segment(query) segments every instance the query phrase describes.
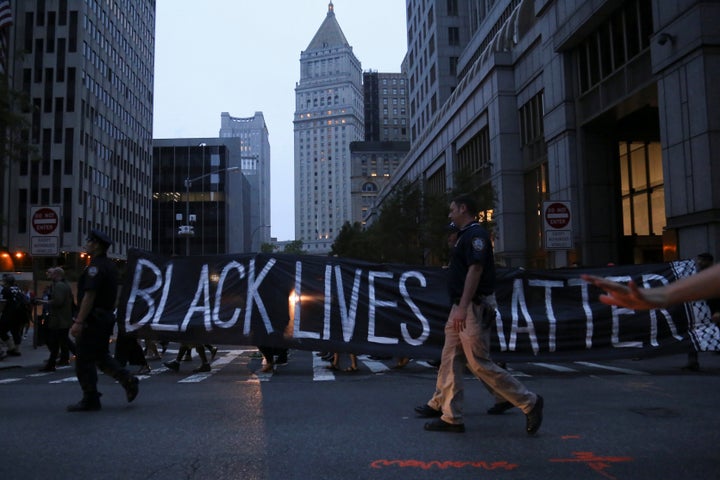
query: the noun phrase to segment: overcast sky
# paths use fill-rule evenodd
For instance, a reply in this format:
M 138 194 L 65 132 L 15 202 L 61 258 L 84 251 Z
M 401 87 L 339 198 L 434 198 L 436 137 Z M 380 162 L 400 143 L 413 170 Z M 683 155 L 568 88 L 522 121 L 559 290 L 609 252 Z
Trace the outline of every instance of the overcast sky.
M 154 138 L 218 137 L 221 113 L 226 112 L 235 117 L 252 117 L 256 111 L 262 111 L 268 128 L 271 151 L 271 234 L 279 240 L 294 240 L 294 204 L 293 116 L 295 108 L 294 88 L 300 77 L 300 55 L 307 47 L 326 16 L 329 2 L 325 0 L 278 0 L 274 1 L 226 0 L 157 0 L 156 28 L 154 115 Z M 364 71 L 399 72 L 406 48 L 405 0 L 335 0 L 333 4 L 336 18 Z

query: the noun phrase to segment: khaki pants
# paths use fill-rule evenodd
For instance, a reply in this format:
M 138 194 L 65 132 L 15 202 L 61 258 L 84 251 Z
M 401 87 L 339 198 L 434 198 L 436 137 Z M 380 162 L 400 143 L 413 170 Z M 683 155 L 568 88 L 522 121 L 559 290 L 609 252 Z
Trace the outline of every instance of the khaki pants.
M 522 410 L 526 414 L 531 410 L 535 403 L 537 396 L 528 389 L 507 371 L 494 363 L 490 358 L 490 328 L 482 328 L 481 321 L 485 306 L 471 304 L 466 311 L 466 326 L 462 332 L 456 332 L 449 316 L 445 328 L 445 338 L 435 392 L 428 404 L 431 408 L 443 411 L 442 420 L 448 423 L 463 423 L 462 412 L 464 395 L 463 380 L 463 371 L 466 363 L 473 374 L 486 385 L 489 390 L 494 393 L 498 400 L 506 400 Z M 494 304 L 494 297 L 488 297 L 489 304 Z M 451 312 L 458 308 L 457 304 L 453 306 Z

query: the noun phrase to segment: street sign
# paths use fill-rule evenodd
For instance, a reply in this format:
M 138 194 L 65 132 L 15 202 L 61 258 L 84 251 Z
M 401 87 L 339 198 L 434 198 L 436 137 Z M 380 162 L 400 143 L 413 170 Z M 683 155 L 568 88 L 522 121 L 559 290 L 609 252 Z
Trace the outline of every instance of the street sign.
M 566 250 L 572 248 L 572 216 L 570 202 L 564 201 L 547 201 L 543 203 L 543 213 L 545 248 L 549 250 Z
M 30 253 L 34 256 L 55 256 L 59 255 L 60 234 L 59 224 L 60 214 L 59 216 L 60 207 L 42 206 L 44 207 L 34 207 L 31 209 L 30 222 L 32 228 L 30 242 Z

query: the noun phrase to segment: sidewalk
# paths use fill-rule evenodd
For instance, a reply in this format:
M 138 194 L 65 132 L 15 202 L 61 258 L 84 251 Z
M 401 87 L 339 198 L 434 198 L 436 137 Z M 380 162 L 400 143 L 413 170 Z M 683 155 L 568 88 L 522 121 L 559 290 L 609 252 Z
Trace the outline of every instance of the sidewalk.
M 43 367 L 49 356 L 49 351 L 46 345 L 39 346 L 36 348 L 33 347 L 33 341 L 34 331 L 32 327 L 27 331 L 27 337 L 23 339 L 20 348 L 21 356 L 7 356 L 0 361 L 0 370 L 16 368 L 28 368 L 32 367 L 38 369 Z

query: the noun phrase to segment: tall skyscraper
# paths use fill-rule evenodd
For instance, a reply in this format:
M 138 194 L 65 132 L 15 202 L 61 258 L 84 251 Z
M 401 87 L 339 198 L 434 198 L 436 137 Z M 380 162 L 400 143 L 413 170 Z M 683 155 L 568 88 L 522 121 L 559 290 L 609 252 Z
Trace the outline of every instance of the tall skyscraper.
M 115 241 L 109 255 L 123 258 L 130 247 L 149 249 L 151 245 L 151 202 L 155 0 L 125 0 L 112 2 L 47 0 L 13 2 L 14 18 L 11 52 L 25 52 L 11 59 L 13 88 L 26 94 L 33 106 L 26 138 L 30 148 L 23 157 L 9 163 L 9 217 L 5 226 L 10 249 L 32 251 L 38 247 L 37 256 L 44 256 L 70 267 L 83 249 L 85 238 L 91 229 L 102 229 Z M 47 230 L 42 223 L 54 221 L 57 242 L 36 244 L 39 234 Z M 59 213 L 56 218 L 33 218 L 31 212 L 45 206 Z
M 295 238 L 303 241 L 304 248 L 310 253 L 327 253 L 344 223 L 351 220 L 351 166 L 349 143 L 364 138 L 362 76 L 361 65 L 347 41 L 335 17 L 334 8 L 331 2 L 325 19 L 308 46 L 300 55 L 301 75 L 295 89 L 296 97 L 296 109 L 294 119 L 295 202 Z
M 491 7 L 494 3 L 481 0 L 406 0 L 407 10 L 408 51 L 407 58 L 409 84 L 410 128 L 411 143 L 415 143 L 439 109 L 451 95 L 458 83 L 457 68 L 459 59 L 469 40 L 471 26 L 478 10 Z
M 250 244 L 249 251 L 258 252 L 261 244 L 270 242 L 271 234 L 271 200 L 270 153 L 269 134 L 262 112 L 255 112 L 254 116 L 243 118 L 230 116 L 228 112 L 222 112 L 221 117 L 220 139 L 224 141 L 236 139 L 240 142 L 235 148 L 231 148 L 229 160 L 232 165 L 240 165 L 243 173 L 249 185 L 250 215 L 245 244 Z

